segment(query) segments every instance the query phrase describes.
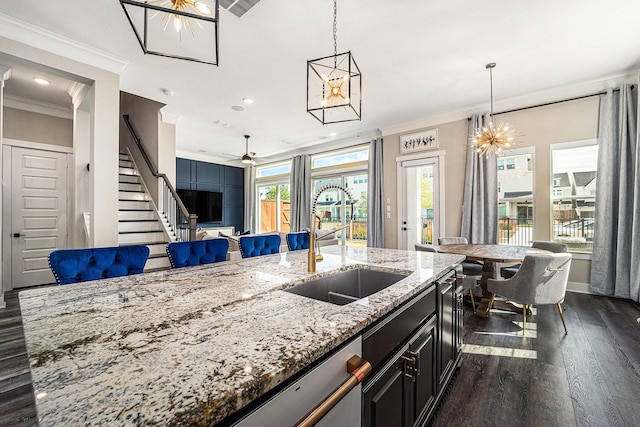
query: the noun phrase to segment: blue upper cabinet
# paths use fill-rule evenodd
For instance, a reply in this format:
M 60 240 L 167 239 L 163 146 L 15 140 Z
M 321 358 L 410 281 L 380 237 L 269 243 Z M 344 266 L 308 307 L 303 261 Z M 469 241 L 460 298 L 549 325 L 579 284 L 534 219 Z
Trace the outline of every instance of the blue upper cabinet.
M 227 226 L 234 226 L 237 231 L 243 231 L 244 217 L 244 169 L 240 168 L 193 160 L 176 158 L 176 188 L 183 189 L 223 192 L 223 222 L 214 225 Z

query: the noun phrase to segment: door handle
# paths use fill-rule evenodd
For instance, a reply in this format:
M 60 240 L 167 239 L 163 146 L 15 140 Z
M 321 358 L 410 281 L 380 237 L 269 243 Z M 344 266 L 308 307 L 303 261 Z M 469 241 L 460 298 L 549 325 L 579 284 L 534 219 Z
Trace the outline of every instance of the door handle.
M 13 236 L 14 238 L 25 237 L 26 235 L 19 233 L 13 233 Z

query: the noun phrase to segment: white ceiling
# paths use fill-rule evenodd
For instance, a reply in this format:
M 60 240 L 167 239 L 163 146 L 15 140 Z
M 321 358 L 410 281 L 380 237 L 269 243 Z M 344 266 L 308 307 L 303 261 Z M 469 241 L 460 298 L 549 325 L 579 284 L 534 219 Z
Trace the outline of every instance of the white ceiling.
M 362 71 L 363 92 L 362 121 L 323 125 L 306 112 L 306 61 L 333 54 L 332 25 L 333 2 L 329 0 L 262 0 L 240 18 L 220 8 L 219 67 L 143 54 L 118 0 L 1 0 L 0 13 L 128 60 L 121 77 L 121 90 L 168 104 L 164 109 L 177 116 L 177 154 L 202 158 L 227 153 L 240 157 L 245 151 L 244 133 L 251 135 L 250 147 L 264 161 L 291 150 L 370 134 L 380 129 L 410 130 L 409 122 L 427 123 L 429 118 L 455 117 L 489 109 L 489 75 L 484 64 L 494 61 L 494 93 L 497 110 L 591 93 L 640 68 L 640 0 L 539 0 L 534 2 L 507 0 L 338 0 L 338 52 L 350 50 Z M 254 105 L 242 104 L 243 97 L 254 98 Z M 231 109 L 235 105 L 246 108 L 242 113 Z M 172 90 L 174 96 L 165 96 L 163 89 Z

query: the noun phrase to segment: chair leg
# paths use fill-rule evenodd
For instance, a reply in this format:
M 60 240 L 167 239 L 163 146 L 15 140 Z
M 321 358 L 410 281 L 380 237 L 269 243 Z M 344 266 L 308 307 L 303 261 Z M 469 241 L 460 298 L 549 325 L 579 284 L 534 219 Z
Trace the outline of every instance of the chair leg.
M 526 320 L 527 309 L 527 305 L 525 304 L 523 304 L 523 326 L 522 330 L 523 332 L 523 336 L 525 336 Z
M 470 289 L 470 297 L 472 304 L 473 309 L 473 313 L 476 314 L 476 308 L 474 299 L 473 290 L 474 289 Z
M 564 327 L 565 333 L 565 335 L 568 334 L 567 326 L 566 325 L 562 310 L 560 302 L 559 304 L 558 302 L 557 307 L 558 311 Z
M 492 294 L 491 297 L 489 304 L 488 303 L 487 313 L 489 313 L 492 308 L 495 298 L 495 294 Z

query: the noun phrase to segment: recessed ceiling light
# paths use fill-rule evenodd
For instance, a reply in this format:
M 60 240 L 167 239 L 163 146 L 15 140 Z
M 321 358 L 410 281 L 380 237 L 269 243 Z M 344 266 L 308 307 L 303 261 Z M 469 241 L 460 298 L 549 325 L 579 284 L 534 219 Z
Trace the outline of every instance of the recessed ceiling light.
M 249 98 L 245 97 L 244 99 L 243 97 L 243 102 L 246 104 L 251 104 L 255 101 L 251 98 Z
M 231 109 L 235 111 L 244 111 L 244 107 L 240 106 L 232 106 Z
M 337 134 L 335 132 L 331 132 L 329 135 L 332 137 L 335 137 Z
M 50 83 L 50 81 L 40 77 L 34 77 L 33 80 L 37 83 L 43 85 L 49 85 Z
M 201 149 L 199 150 L 198 151 L 202 153 L 206 153 L 208 151 Z
M 172 96 L 174 95 L 174 91 L 173 91 L 169 89 L 162 89 L 162 90 L 166 97 L 167 96 Z

